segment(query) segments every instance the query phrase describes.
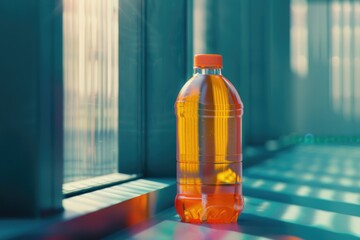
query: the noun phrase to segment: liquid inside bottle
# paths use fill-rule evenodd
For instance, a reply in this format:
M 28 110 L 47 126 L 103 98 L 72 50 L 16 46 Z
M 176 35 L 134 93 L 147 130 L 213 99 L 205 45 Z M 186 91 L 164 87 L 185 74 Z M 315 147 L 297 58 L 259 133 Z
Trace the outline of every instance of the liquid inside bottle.
M 175 108 L 177 120 L 177 189 L 178 193 L 175 200 L 176 209 L 183 222 L 198 223 L 227 223 L 236 222 L 239 214 L 243 208 L 242 185 L 242 159 L 241 136 L 243 105 L 235 87 L 221 74 L 222 62 L 221 55 L 204 54 L 195 56 L 194 76 L 182 87 L 175 104 Z

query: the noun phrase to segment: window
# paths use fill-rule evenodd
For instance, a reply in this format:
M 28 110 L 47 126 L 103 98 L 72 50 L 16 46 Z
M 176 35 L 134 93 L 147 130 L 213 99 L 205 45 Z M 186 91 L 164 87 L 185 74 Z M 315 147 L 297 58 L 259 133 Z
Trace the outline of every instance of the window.
M 64 183 L 77 181 L 118 172 L 118 91 L 119 77 L 118 64 L 119 60 L 118 51 L 119 40 L 118 35 L 118 10 L 119 4 L 117 0 L 109 0 L 105 1 L 97 0 L 88 1 L 84 0 L 63 0 L 63 50 L 64 72 Z
M 186 37 L 186 2 L 162 3 L 155 0 L 153 4 L 139 0 L 102 1 L 65 0 L 63 13 L 64 99 L 65 124 L 64 145 L 64 179 L 63 192 L 68 196 L 106 185 L 143 176 L 175 176 L 175 117 L 173 111 L 173 105 L 177 94 L 185 79 Z M 169 17 L 176 16 L 176 20 L 166 23 L 160 20 L 158 11 Z M 173 34 L 164 34 L 174 29 L 181 29 Z

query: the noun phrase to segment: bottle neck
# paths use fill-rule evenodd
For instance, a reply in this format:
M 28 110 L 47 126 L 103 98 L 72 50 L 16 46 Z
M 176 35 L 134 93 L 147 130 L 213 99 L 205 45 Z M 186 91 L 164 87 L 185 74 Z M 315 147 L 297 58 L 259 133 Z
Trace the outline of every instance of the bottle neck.
M 194 67 L 194 74 L 198 74 L 211 75 L 222 75 L 221 70 L 221 68 L 204 68 Z

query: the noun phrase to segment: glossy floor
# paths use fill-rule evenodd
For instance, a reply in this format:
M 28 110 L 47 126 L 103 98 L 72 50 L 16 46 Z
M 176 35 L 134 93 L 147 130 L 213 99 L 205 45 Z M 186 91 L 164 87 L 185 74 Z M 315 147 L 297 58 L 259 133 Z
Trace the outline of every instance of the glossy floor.
M 245 207 L 237 222 L 233 224 L 192 224 L 182 223 L 173 208 L 162 212 L 152 220 L 113 235 L 109 239 L 129 238 L 134 239 L 268 239 L 360 239 L 360 147 L 353 145 L 349 146 L 329 145 L 301 145 L 279 153 L 259 164 L 244 170 L 243 188 L 245 197 Z

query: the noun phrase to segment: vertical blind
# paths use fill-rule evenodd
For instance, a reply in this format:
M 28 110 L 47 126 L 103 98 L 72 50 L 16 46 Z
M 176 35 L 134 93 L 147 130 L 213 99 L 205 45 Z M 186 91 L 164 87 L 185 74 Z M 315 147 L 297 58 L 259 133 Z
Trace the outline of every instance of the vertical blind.
M 346 121 L 356 121 L 360 120 L 360 2 L 347 0 L 318 1 L 304 0 L 291 0 L 291 64 L 293 73 L 301 79 L 307 79 L 311 75 L 310 68 L 313 67 L 312 71 L 322 71 L 314 65 L 310 67 L 309 62 L 325 66 L 328 72 L 323 72 L 323 76 L 329 76 L 329 104 L 333 113 L 340 116 Z M 312 52 L 308 51 L 311 46 L 314 51 Z M 327 86 L 317 86 L 320 87 L 327 88 Z M 315 82 L 318 79 L 311 79 Z
M 107 174 L 118 172 L 118 52 L 118 0 L 63 0 L 63 50 L 64 72 L 64 152 L 65 159 L 64 164 L 64 183 L 76 181 Z
M 347 119 L 360 119 L 360 2 L 356 1 L 332 1 L 330 10 L 331 32 L 331 68 L 332 104 L 335 111 L 341 114 Z

